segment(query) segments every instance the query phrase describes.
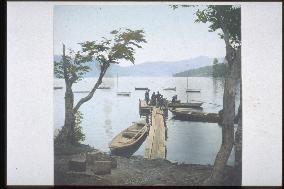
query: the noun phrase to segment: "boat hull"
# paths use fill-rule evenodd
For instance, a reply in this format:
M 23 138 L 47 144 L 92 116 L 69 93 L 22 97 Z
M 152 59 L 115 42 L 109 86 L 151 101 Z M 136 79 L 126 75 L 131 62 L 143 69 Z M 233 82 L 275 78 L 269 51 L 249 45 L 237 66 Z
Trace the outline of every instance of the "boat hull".
M 149 128 L 146 124 L 137 132 L 138 134 L 141 130 L 142 131 L 141 135 L 135 140 L 134 140 L 129 143 L 121 144 L 121 146 L 117 146 L 112 144 L 116 142 L 117 142 L 122 135 L 128 128 L 123 131 L 116 136 L 111 142 L 109 146 L 111 153 L 111 154 L 115 155 L 130 156 L 137 151 L 137 150 L 141 145 L 145 139 L 148 133 L 149 129 Z
M 135 87 L 135 90 L 150 90 L 147 88 L 143 88 Z
M 170 103 L 169 102 L 168 107 L 183 108 L 191 108 L 189 107 L 201 108 L 201 105 L 204 103 Z
M 175 119 L 187 121 L 207 122 L 215 123 L 219 123 L 221 122 L 221 118 L 220 118 L 219 114 L 215 113 L 207 113 L 195 111 L 190 111 L 184 112 L 180 111 L 170 110 L 173 114 L 174 116 L 173 118 Z
M 176 91 L 176 87 L 174 88 L 166 88 L 162 90 L 171 90 Z

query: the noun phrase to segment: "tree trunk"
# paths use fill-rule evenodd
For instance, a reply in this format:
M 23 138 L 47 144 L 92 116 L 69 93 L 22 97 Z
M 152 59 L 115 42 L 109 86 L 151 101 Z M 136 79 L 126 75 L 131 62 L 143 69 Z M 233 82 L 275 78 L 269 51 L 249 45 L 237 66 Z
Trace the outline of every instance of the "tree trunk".
M 75 126 L 75 116 L 73 110 L 74 97 L 72 89 L 70 85 L 66 85 L 65 100 L 65 114 L 64 131 L 63 131 L 66 138 L 65 138 L 67 143 L 70 144 L 74 144 L 76 143 L 75 136 L 74 128 Z
M 228 62 L 226 72 L 223 101 L 223 109 L 222 132 L 222 142 L 221 147 L 216 157 L 211 175 L 202 185 L 221 185 L 223 181 L 223 174 L 229 157 L 231 153 L 234 142 L 234 129 L 235 107 L 235 102 L 236 82 L 238 75 L 238 65 L 237 61 L 240 61 L 240 49 L 235 50 L 227 46 L 226 51 L 226 59 Z
M 238 126 L 237 130 L 235 134 L 235 168 L 234 172 L 235 174 L 235 178 L 234 185 L 239 185 L 240 187 L 242 180 L 242 84 L 240 84 L 240 104 L 238 110 Z
M 72 89 L 72 83 L 69 78 L 67 72 L 67 64 L 65 54 L 65 46 L 63 43 L 63 62 L 64 76 L 66 89 L 65 94 L 65 118 L 64 125 L 61 132 L 60 137 L 61 135 L 61 142 L 69 144 L 73 144 L 76 142 L 75 137 L 74 129 L 75 125 L 75 116 L 73 110 L 74 97 Z

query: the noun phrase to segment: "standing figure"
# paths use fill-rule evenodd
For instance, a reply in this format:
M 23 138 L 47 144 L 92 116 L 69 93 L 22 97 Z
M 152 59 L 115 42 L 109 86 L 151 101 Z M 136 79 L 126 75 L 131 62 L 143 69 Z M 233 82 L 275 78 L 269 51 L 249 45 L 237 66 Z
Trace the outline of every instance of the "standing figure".
M 148 106 L 149 100 L 149 90 L 146 90 L 145 95 L 145 100 Z
M 159 107 L 160 105 L 160 96 L 161 98 L 159 91 L 157 91 L 156 100 L 156 107 Z
M 151 96 L 151 103 L 150 104 L 154 106 L 156 105 L 156 96 L 154 91 Z

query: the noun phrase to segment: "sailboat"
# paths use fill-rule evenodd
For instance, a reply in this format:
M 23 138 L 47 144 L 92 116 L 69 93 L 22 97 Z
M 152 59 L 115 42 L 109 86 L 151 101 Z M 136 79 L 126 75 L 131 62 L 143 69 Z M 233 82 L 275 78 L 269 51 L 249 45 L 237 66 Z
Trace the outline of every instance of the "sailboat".
M 201 107 L 203 103 L 204 102 L 188 102 L 188 93 L 187 94 L 187 102 L 179 102 L 181 101 L 174 102 L 170 102 L 168 103 L 168 107 L 175 108 L 173 109 L 180 108 L 187 108 L 202 109 L 202 107 Z M 187 89 L 186 92 L 188 92 L 187 90 L 194 90 L 192 89 L 188 89 L 188 76 L 187 79 Z M 196 90 L 198 89 L 193 89 Z M 199 91 L 200 93 L 200 90 Z
M 188 76 L 187 79 L 187 87 L 186 92 L 201 92 L 201 90 L 199 89 L 189 89 L 188 86 Z
M 122 96 L 130 96 L 131 94 L 131 92 L 129 92 L 117 91 L 117 94 L 117 95 Z M 118 73 L 117 75 L 117 90 L 118 90 Z

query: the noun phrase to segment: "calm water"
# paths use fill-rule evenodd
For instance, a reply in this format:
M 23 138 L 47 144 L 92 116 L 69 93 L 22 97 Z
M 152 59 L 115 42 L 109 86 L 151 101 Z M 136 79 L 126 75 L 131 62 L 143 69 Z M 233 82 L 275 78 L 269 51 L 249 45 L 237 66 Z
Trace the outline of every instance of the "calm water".
M 222 107 L 222 103 L 224 82 L 218 79 L 197 77 L 188 78 L 188 88 L 201 89 L 201 93 L 185 93 L 187 86 L 187 78 L 180 78 L 170 77 L 166 78 L 158 77 L 153 78 L 129 77 L 119 77 L 118 82 L 118 90 L 117 87 L 117 78 L 104 78 L 103 84 L 113 87 L 109 90 L 97 90 L 92 99 L 81 106 L 80 110 L 83 114 L 82 127 L 86 137 L 85 143 L 103 151 L 109 151 L 108 144 L 117 134 L 129 126 L 133 122 L 141 119 L 139 115 L 139 99 L 144 99 L 144 91 L 135 91 L 134 87 L 149 87 L 151 96 L 153 91 L 158 91 L 170 100 L 173 95 L 177 94 L 179 99 L 184 102 L 193 100 L 207 102 L 203 104 L 203 110 L 209 112 L 218 112 Z M 172 115 L 170 111 L 166 122 L 168 130 L 168 137 L 166 142 L 167 154 L 167 159 L 173 162 L 180 162 L 200 164 L 213 164 L 217 153 L 221 144 L 221 127 L 214 123 L 208 123 L 181 121 L 172 119 Z M 54 90 L 54 119 L 55 129 L 61 127 L 64 123 L 64 95 L 65 89 L 63 80 L 55 79 L 54 86 L 63 86 L 62 90 Z M 77 91 L 90 90 L 97 78 L 88 78 L 81 81 L 73 86 L 73 91 Z M 131 92 L 131 97 L 116 96 L 116 90 Z M 146 142 L 146 140 L 134 154 L 143 156 Z M 84 97 L 87 93 L 74 93 L 76 103 L 80 98 Z M 172 87 L 177 87 L 177 91 L 163 91 L 163 88 Z M 228 164 L 233 164 L 234 158 L 232 153 Z

